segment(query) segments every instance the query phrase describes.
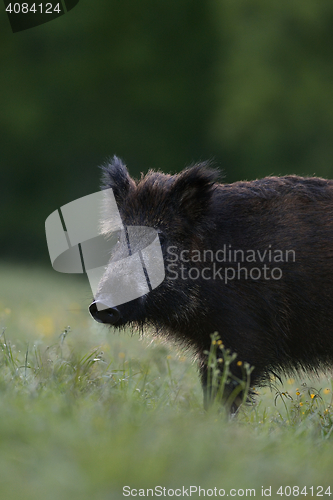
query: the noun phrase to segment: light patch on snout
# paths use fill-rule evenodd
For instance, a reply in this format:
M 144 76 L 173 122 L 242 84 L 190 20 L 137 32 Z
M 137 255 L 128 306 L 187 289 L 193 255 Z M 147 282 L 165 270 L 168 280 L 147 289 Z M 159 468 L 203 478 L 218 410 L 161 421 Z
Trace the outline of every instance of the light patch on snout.
M 165 272 L 162 252 L 157 231 L 152 228 L 135 226 L 128 226 L 123 232 L 108 264 L 94 269 L 87 270 L 88 279 L 93 292 L 97 307 L 100 310 L 119 305 L 130 301 L 145 295 L 155 288 L 164 280 Z
M 144 272 L 139 255 L 136 254 L 115 262 L 109 263 L 108 266 L 87 271 L 89 282 L 92 290 L 96 290 L 95 298 L 97 308 L 100 310 L 119 305 L 131 301 L 149 292 L 148 284 Z

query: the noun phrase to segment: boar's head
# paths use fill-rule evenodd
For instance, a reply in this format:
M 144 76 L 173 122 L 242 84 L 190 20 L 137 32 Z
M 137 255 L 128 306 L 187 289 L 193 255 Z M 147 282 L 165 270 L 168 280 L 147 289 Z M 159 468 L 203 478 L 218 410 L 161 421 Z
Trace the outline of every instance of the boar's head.
M 118 327 L 130 324 L 137 326 L 141 329 L 147 324 L 153 325 L 157 331 L 176 336 L 178 340 L 195 345 L 193 327 L 205 321 L 207 314 L 201 281 L 196 280 L 183 280 L 179 271 L 184 262 L 180 262 L 177 257 L 182 250 L 189 251 L 194 248 L 203 248 L 208 234 L 214 233 L 214 223 L 211 214 L 211 202 L 219 173 L 210 167 L 207 161 L 189 168 L 176 175 L 167 175 L 160 172 L 150 171 L 138 181 L 131 179 L 126 166 L 115 156 L 103 169 L 103 189 L 111 188 L 125 229 L 119 232 L 108 264 L 98 286 L 94 301 L 90 306 L 90 312 L 95 320 Z M 142 258 L 142 251 L 151 244 L 154 252 L 149 255 L 153 262 L 159 251 L 164 263 L 163 275 L 161 280 L 160 268 L 155 267 L 152 274 Z M 104 207 L 104 216 L 101 227 L 104 235 L 111 238 L 115 237 L 109 224 L 108 215 L 108 205 L 107 200 Z M 121 293 L 123 288 L 135 290 L 137 298 L 122 303 L 113 295 Z M 121 285 L 117 284 L 117 272 L 122 275 Z M 133 257 L 131 266 L 126 259 L 129 255 Z M 172 272 L 167 268 L 172 264 Z

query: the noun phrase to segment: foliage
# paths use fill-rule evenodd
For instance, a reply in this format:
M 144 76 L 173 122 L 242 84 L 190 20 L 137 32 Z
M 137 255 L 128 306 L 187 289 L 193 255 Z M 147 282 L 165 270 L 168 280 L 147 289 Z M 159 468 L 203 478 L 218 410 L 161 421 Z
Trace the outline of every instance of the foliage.
M 113 1 L 99 3 L 81 2 L 66 15 L 36 28 L 13 34 L 4 13 L 0 19 L 1 110 L 0 119 L 1 151 L 0 179 L 2 187 L 1 208 L 7 215 L 2 219 L 1 250 L 5 256 L 48 260 L 44 236 L 44 219 L 56 208 L 76 198 L 96 191 L 99 186 L 98 165 L 115 153 L 124 158 L 134 176 L 151 168 L 175 172 L 196 160 L 214 157 L 229 181 L 273 174 L 299 173 L 331 176 L 333 110 L 332 87 L 332 33 L 333 3 L 328 1 L 316 2 L 310 0 L 286 2 L 245 1 L 177 0 L 162 2 L 125 0 L 121 2 Z
M 118 334 L 89 320 L 82 284 L 67 276 L 35 269 L 1 267 L 2 280 L 0 284 L 0 324 L 6 329 L 0 338 L 0 477 L 2 498 L 16 500 L 23 497 L 28 500 L 89 499 L 103 500 L 123 498 L 122 486 L 145 489 L 160 486 L 173 489 L 194 486 L 209 489 L 256 489 L 256 496 L 261 496 L 261 488 L 272 488 L 273 499 L 281 486 L 306 488 L 323 486 L 324 492 L 331 483 L 333 426 L 332 386 L 323 380 L 305 386 L 290 379 L 285 381 L 283 388 L 273 381 L 271 388 L 262 389 L 255 402 L 242 406 L 236 417 L 229 418 L 215 406 L 208 412 L 203 412 L 201 388 L 196 368 L 189 353 L 180 352 L 173 346 L 149 336 L 141 339 L 126 332 Z M 72 327 L 58 330 L 58 317 L 66 324 L 69 319 Z M 213 338 L 212 352 L 222 345 Z
M 231 372 L 231 364 L 237 359 L 237 353 L 233 353 L 223 345 L 223 343 L 219 336 L 218 331 L 211 335 L 212 338 L 210 350 L 205 352 L 207 356 L 207 386 L 211 389 L 208 394 L 208 404 L 212 405 L 215 412 L 222 403 L 227 413 L 236 408 L 241 404 L 245 404 L 249 396 L 250 382 L 250 376 L 253 369 L 249 364 L 238 360 L 236 364 L 242 368 L 243 377 L 239 378 Z M 227 391 L 227 385 L 233 388 L 231 391 Z M 237 406 L 233 407 L 234 403 Z

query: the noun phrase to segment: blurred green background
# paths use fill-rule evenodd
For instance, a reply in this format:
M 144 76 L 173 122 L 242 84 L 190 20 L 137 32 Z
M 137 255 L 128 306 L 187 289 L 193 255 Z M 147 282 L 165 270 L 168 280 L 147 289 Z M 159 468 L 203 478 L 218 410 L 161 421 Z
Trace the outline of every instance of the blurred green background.
M 95 1 L 81 0 L 73 10 L 58 19 L 35 28 L 13 34 L 3 6 L 0 10 L 0 105 L 1 257 L 12 260 L 49 262 L 45 238 L 44 223 L 47 216 L 61 205 L 99 189 L 99 165 L 115 153 L 125 160 L 132 175 L 137 176 L 151 168 L 175 172 L 200 159 L 214 158 L 225 173 L 228 182 L 274 174 L 297 173 L 333 177 L 333 4 L 331 0 L 281 0 L 277 2 L 262 0 L 123 0 Z

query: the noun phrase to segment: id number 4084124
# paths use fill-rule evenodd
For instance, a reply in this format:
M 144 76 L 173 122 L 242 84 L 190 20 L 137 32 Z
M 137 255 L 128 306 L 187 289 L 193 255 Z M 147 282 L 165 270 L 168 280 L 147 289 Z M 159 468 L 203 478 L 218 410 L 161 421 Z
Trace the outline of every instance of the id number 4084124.
M 303 488 L 296 486 L 290 487 L 292 486 L 280 486 L 276 493 L 281 496 L 292 497 L 304 495 L 307 497 L 319 497 L 330 496 L 332 495 L 330 485 L 326 489 L 322 486 L 312 487 L 314 486 L 308 487 L 304 486 Z
M 63 11 L 62 10 L 59 3 L 55 4 L 43 2 L 39 3 L 34 3 L 29 7 L 28 3 L 24 2 L 25 3 L 14 2 L 16 3 L 9 3 L 5 10 L 9 13 L 12 14 L 12 13 L 16 14 L 23 13 L 21 14 L 30 13 L 43 13 L 50 14 L 56 12 L 59 14 Z

